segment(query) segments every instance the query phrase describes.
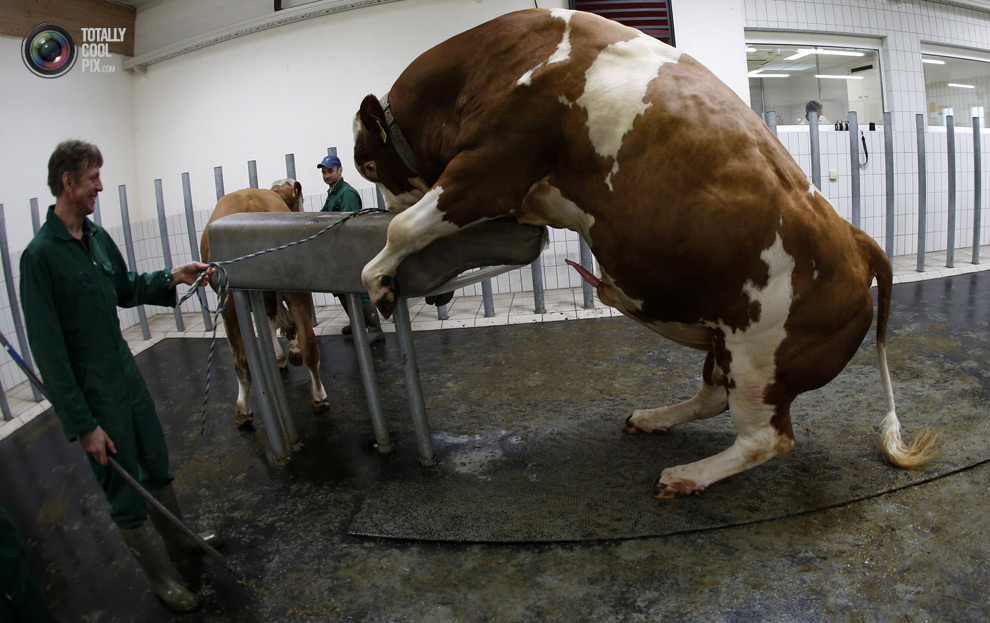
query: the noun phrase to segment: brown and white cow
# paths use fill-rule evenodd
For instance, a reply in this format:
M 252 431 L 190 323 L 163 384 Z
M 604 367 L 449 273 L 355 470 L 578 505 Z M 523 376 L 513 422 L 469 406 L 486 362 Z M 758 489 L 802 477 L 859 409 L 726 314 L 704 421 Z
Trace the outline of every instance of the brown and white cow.
M 310 373 L 312 406 L 316 412 L 326 412 L 329 408 L 328 398 L 319 375 L 320 354 L 318 341 L 312 326 L 313 300 L 309 292 L 264 292 L 266 312 L 280 369 L 287 366 L 286 357 L 276 338 L 276 327 L 290 341 L 288 361 L 297 366 L 304 362 Z M 210 255 L 208 233 L 208 225 L 218 219 L 234 214 L 254 212 L 300 212 L 303 201 L 301 184 L 293 179 L 275 181 L 271 189 L 244 189 L 227 194 L 220 198 L 201 239 L 201 254 L 204 262 L 209 262 Z M 228 342 L 232 350 L 238 383 L 238 394 L 236 402 L 236 423 L 239 428 L 250 426 L 253 418 L 249 401 L 251 378 L 234 303 L 231 298 L 222 312 Z
M 707 351 L 702 386 L 695 397 L 677 406 L 633 411 L 626 432 L 663 432 L 679 424 L 729 411 L 738 432 L 733 445 L 716 456 L 663 470 L 654 494 L 662 499 L 692 493 L 790 450 L 795 442 L 788 411 L 795 396 L 831 381 L 853 356 L 873 321 L 872 280 L 878 283 L 877 350 L 889 410 L 883 425 L 883 451 L 889 461 L 904 468 L 921 465 L 934 456 L 933 436 L 926 433 L 909 446 L 901 438 L 885 356 L 885 341 L 892 283 L 892 265 L 872 239 L 840 218 L 758 116 L 733 92 L 693 58 L 634 30 L 589 14 L 556 9 L 513 12 L 457 36 L 424 53 L 403 72 L 383 101 L 367 96 L 355 120 L 355 162 L 362 175 L 381 186 L 392 210 L 406 209 L 392 220 L 385 249 L 363 269 L 362 278 L 373 300 L 387 318 L 394 304 L 396 267 L 407 256 L 443 236 L 488 219 L 514 214 L 519 222 L 573 229 L 589 243 L 601 266 L 600 300 L 677 343 Z

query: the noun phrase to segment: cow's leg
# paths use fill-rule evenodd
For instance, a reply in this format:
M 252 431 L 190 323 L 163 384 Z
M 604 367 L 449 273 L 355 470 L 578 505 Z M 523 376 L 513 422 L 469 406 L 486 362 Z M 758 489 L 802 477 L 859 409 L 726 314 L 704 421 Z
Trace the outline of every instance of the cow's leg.
M 250 407 L 249 397 L 252 381 L 236 312 L 232 299 L 222 312 L 227 338 L 233 357 L 236 376 L 238 380 L 238 392 L 235 410 L 235 421 L 238 428 L 244 428 L 250 426 L 253 420 L 253 413 Z
M 738 373 L 729 373 L 728 402 L 731 416 L 737 431 L 737 436 L 732 446 L 722 452 L 694 463 L 664 469 L 654 491 L 655 498 L 672 499 L 680 495 L 702 491 L 713 483 L 756 466 L 791 449 L 794 445 L 793 432 L 790 425 L 789 410 L 790 403 L 773 405 L 764 401 L 768 386 L 763 374 Z
M 329 400 L 319 374 L 320 356 L 319 343 L 312 326 L 312 318 L 313 308 L 312 295 L 308 293 L 298 292 L 284 295 L 296 329 L 296 336 L 303 360 L 310 374 L 311 392 L 311 402 L 315 411 L 321 413 L 329 410 Z
M 277 364 L 280 369 L 286 369 L 288 365 L 288 362 L 284 351 L 277 337 L 277 323 L 275 319 L 269 316 L 268 322 Z M 290 352 L 291 350 L 291 343 L 290 345 Z
M 270 334 L 272 339 L 274 352 L 276 357 L 276 361 L 280 369 L 287 369 L 287 364 L 286 355 L 278 340 L 278 334 L 277 329 L 283 328 L 283 333 L 286 333 L 283 323 L 279 321 L 280 312 L 284 314 L 281 309 L 282 303 L 281 297 L 274 292 L 270 291 L 266 291 L 262 294 L 265 305 L 265 311 L 268 321 Z M 290 342 L 289 358 L 292 359 L 291 341 L 292 337 L 287 335 Z M 293 365 L 299 365 L 294 360 Z
M 723 412 L 728 406 L 728 399 L 724 384 L 724 376 L 715 362 L 714 354 L 709 351 L 704 365 L 702 386 L 694 397 L 677 405 L 652 409 L 635 410 L 627 420 L 624 433 L 641 433 L 666 432 L 674 426 L 693 420 L 709 418 Z

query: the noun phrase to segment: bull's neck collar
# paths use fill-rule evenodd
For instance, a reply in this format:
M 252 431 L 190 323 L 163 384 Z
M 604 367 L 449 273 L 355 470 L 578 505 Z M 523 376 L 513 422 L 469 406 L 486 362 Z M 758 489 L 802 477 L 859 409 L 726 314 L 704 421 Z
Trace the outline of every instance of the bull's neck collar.
M 410 171 L 417 177 L 421 177 L 415 165 L 415 159 L 410 145 L 398 126 L 391 111 L 388 99 L 388 92 L 380 100 L 384 111 L 388 135 L 392 138 L 395 149 L 400 158 Z

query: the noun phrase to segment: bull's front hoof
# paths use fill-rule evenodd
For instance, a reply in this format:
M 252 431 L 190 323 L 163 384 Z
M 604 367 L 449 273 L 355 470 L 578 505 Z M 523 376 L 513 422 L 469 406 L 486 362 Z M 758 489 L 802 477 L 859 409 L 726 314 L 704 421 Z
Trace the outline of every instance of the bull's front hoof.
M 248 430 L 253 429 L 253 415 L 252 411 L 247 413 L 236 413 L 235 418 L 236 425 L 239 430 Z
M 704 488 L 689 480 L 685 480 L 676 482 L 663 482 L 663 475 L 654 487 L 653 496 L 658 499 L 663 500 L 672 500 L 692 494 L 700 494 Z
M 637 413 L 634 413 L 627 418 L 623 431 L 625 434 L 640 434 L 663 433 L 668 432 L 669 428 L 667 427 L 656 427 L 649 430 L 639 427 L 633 420 Z
M 390 318 L 394 309 L 395 303 L 395 282 L 393 277 L 388 275 L 383 275 L 377 278 L 374 289 L 369 289 L 369 294 L 376 307 L 383 318 Z
M 313 401 L 312 404 L 315 413 L 324 413 L 330 410 L 330 407 L 328 397 L 318 401 Z

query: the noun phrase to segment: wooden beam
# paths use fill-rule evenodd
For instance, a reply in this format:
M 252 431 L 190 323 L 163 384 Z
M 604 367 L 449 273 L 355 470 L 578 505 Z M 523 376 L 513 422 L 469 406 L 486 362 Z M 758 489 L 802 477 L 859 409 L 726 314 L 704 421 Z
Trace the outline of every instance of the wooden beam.
M 56 22 L 68 30 L 72 35 L 77 46 L 84 44 L 83 28 L 106 28 L 113 32 L 115 28 L 126 28 L 122 42 L 108 42 L 110 52 L 130 56 L 134 56 L 134 43 L 136 10 L 103 0 L 0 0 L 0 13 L 4 16 L 0 23 L 0 34 L 23 38 L 38 24 L 44 22 Z

